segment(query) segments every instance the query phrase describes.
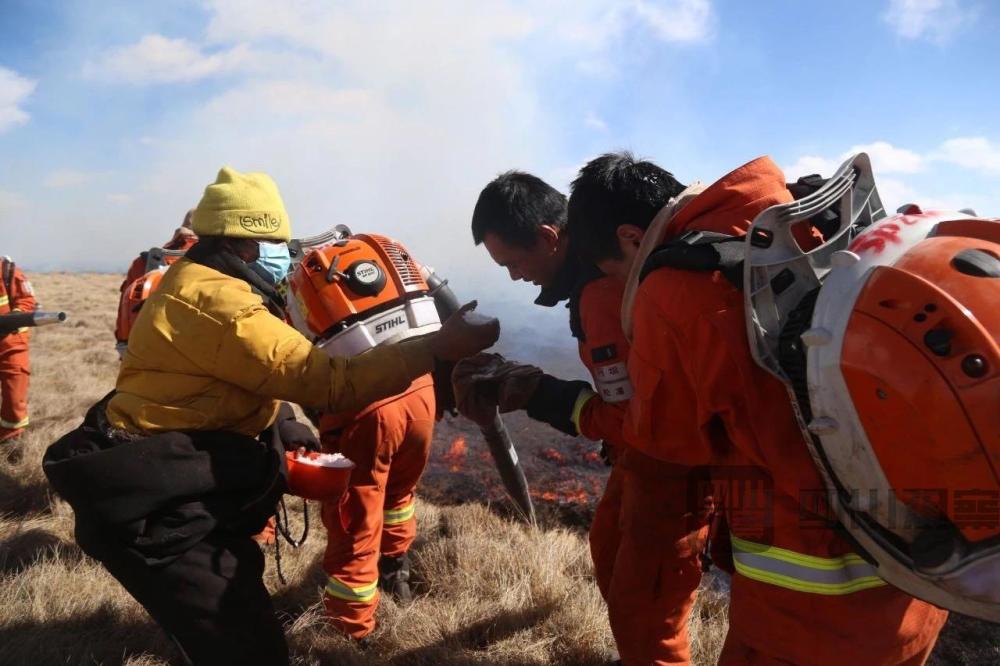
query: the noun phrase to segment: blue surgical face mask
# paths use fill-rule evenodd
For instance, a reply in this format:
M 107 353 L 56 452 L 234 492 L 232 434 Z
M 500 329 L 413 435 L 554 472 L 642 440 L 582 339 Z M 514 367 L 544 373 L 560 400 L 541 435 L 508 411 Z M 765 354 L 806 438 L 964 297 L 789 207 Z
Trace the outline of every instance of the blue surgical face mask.
M 259 242 L 259 257 L 256 261 L 257 266 L 264 270 L 273 284 L 277 285 L 286 276 L 290 269 L 291 261 L 287 245 L 284 243 L 279 243 Z

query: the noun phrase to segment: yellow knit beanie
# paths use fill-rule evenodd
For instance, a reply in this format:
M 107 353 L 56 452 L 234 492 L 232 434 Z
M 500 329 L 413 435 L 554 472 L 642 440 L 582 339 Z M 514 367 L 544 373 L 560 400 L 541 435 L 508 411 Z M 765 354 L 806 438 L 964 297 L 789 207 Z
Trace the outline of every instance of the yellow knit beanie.
M 275 183 L 269 176 L 263 173 L 241 173 L 227 166 L 220 170 L 215 182 L 206 187 L 203 197 L 194 212 L 192 223 L 193 231 L 199 236 L 220 236 L 266 240 L 288 241 L 291 237 L 290 225 L 284 205 Z

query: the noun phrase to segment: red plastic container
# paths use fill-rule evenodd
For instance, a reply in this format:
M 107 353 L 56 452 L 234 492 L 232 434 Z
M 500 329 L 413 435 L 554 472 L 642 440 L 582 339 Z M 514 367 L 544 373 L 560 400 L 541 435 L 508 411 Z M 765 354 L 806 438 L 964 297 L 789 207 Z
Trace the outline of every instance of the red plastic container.
M 286 452 L 289 492 L 297 496 L 312 500 L 323 501 L 337 501 L 346 489 L 349 482 L 351 471 L 355 466 L 352 461 L 338 453 L 303 452 Z

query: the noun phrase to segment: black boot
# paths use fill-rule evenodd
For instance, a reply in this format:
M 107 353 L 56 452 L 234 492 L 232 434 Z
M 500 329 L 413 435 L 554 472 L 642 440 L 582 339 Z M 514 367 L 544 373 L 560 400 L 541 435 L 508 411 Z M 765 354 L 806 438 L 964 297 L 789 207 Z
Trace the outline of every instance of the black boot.
M 392 596 L 398 603 L 409 603 L 412 599 L 412 594 L 409 586 L 410 568 L 408 555 L 405 553 L 399 556 L 393 557 L 382 555 L 379 561 L 379 587 L 383 592 Z

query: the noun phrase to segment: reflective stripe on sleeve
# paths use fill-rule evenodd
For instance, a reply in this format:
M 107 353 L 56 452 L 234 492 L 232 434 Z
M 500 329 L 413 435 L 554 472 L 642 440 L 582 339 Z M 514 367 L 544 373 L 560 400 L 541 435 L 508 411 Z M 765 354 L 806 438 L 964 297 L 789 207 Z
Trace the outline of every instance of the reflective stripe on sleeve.
M 732 536 L 734 565 L 738 573 L 753 580 L 801 592 L 828 595 L 841 595 L 885 585 L 885 581 L 878 576 L 876 568 L 854 553 L 834 558 L 824 558 L 808 555 L 777 547 L 759 544 Z
M 571 419 L 578 433 L 580 432 L 580 427 L 579 423 L 581 414 L 584 407 L 589 400 L 597 395 L 595 392 L 589 389 L 586 389 L 581 391 L 576 400 L 571 415 Z
M 384 510 L 384 524 L 388 525 L 401 524 L 413 518 L 415 514 L 415 505 L 412 501 L 410 504 L 396 509 Z
M 361 602 L 363 603 L 368 602 L 374 599 L 378 592 L 378 581 L 356 587 L 352 587 L 345 584 L 333 576 L 329 576 L 325 589 L 325 593 L 335 598 L 347 601 Z

